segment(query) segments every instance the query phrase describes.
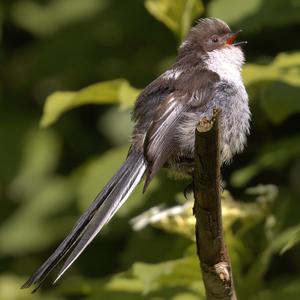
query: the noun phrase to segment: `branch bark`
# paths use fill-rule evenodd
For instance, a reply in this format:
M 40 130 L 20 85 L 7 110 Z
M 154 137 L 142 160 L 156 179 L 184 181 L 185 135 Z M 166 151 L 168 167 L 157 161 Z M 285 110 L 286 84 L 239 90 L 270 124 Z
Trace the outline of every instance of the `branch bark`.
M 212 119 L 202 119 L 197 126 L 195 134 L 195 159 L 194 182 L 194 213 L 196 220 L 196 237 L 197 251 L 200 262 L 207 300 L 237 300 L 233 282 L 230 261 L 224 239 L 222 223 L 221 204 L 221 185 L 219 127 L 219 122 L 220 110 L 216 110 Z

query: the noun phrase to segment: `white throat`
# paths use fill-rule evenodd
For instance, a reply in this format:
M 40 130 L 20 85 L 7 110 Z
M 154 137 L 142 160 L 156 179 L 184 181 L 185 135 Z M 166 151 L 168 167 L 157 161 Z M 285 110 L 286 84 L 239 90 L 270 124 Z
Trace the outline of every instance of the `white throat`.
M 229 46 L 230 47 L 225 47 L 221 49 L 217 49 L 207 53 L 208 57 L 206 60 L 207 67 L 212 71 L 216 72 L 220 77 L 223 80 L 239 83 L 242 82 L 241 73 L 241 69 L 244 62 L 244 55 L 242 51 L 239 47 Z

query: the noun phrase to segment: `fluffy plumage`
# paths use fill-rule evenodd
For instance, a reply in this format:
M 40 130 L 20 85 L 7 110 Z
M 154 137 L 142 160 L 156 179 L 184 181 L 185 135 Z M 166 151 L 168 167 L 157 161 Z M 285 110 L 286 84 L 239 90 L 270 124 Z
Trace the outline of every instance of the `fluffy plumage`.
M 164 166 L 175 172 L 189 176 L 193 173 L 194 160 L 194 134 L 196 125 L 201 118 L 212 116 L 214 108 L 221 108 L 220 132 L 221 142 L 221 156 L 223 162 L 229 161 L 235 153 L 239 152 L 243 149 L 249 129 L 250 113 L 248 105 L 248 97 L 240 73 L 244 58 L 241 48 L 233 44 L 235 37 L 226 23 L 217 19 L 201 19 L 196 26 L 190 31 L 186 39 L 179 48 L 177 60 L 169 69 L 147 86 L 137 99 L 132 116 L 135 123 L 131 146 L 126 161 L 117 173 L 109 182 L 87 210 L 76 223 L 71 232 L 39 269 L 33 274 L 22 287 L 26 288 L 34 284 L 39 286 L 54 267 L 68 254 L 67 258 L 57 277 L 58 280 L 95 237 L 106 223 L 110 220 L 145 175 L 144 191 L 155 174 Z

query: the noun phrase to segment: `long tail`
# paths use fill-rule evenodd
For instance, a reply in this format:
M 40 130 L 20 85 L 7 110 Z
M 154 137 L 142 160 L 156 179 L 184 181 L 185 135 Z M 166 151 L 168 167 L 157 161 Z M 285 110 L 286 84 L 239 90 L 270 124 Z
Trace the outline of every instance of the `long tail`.
M 22 288 L 27 288 L 35 284 L 39 285 L 34 291 L 38 289 L 41 284 L 51 271 L 71 249 L 72 251 L 66 260 L 55 281 L 56 282 L 72 264 L 95 237 L 106 223 L 110 221 L 113 216 L 126 200 L 141 180 L 146 170 L 146 165 L 142 154 L 132 150 L 125 162 L 119 170 L 107 184 L 99 194 L 91 205 L 75 224 L 71 232 L 57 248 L 54 252 L 32 276 L 23 284 Z

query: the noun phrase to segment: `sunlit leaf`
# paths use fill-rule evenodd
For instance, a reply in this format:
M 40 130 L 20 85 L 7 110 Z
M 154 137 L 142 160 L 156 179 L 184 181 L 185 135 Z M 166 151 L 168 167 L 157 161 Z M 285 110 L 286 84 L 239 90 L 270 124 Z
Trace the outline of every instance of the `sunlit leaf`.
M 169 261 L 157 264 L 153 264 L 137 263 L 133 265 L 132 270 L 132 275 L 140 279 L 143 283 L 145 293 L 149 293 L 151 291 L 156 290 L 165 286 L 182 286 L 191 288 L 194 282 L 198 282 L 200 287 L 201 283 L 201 274 L 199 266 L 199 261 L 196 255 L 195 255 L 184 257 L 184 258 L 172 261 Z
M 76 107 L 89 104 L 112 104 L 117 103 L 125 107 L 131 106 L 134 102 L 139 92 L 137 89 L 132 88 L 126 80 L 122 79 L 113 80 L 97 83 L 82 89 L 77 92 L 63 91 L 65 92 L 56 92 L 50 95 L 46 100 L 44 111 L 41 121 L 41 126 L 46 127 L 52 124 L 65 112 Z
M 203 12 L 204 8 L 202 2 L 199 0 L 179 0 L 175 1 L 171 0 L 146 0 L 145 5 L 149 12 L 156 18 L 163 23 L 174 32 L 181 38 L 185 36 L 195 18 L 200 16 Z
M 195 240 L 195 228 L 196 220 L 193 211 L 194 199 L 189 199 L 184 204 L 166 208 L 162 205 L 152 208 L 131 220 L 134 230 L 142 230 L 145 226 L 150 225 L 160 228 L 169 233 L 182 235 L 192 240 Z M 248 189 L 247 192 L 253 196 L 256 196 L 255 202 L 250 203 L 246 203 L 234 200 L 228 191 L 225 190 L 222 195 L 222 213 L 224 230 L 226 231 L 236 222 L 240 222 L 241 227 L 243 223 L 247 223 L 248 230 L 250 228 L 249 224 L 252 224 L 264 217 L 271 202 L 273 202 L 277 195 L 277 190 L 276 186 L 270 185 L 260 185 Z
M 278 124 L 285 120 L 287 117 L 300 111 L 300 103 L 299 99 L 300 89 L 300 52 L 290 53 L 282 53 L 277 56 L 272 63 L 265 65 L 246 64 L 243 73 L 245 82 L 248 87 L 253 87 L 256 92 L 261 97 L 259 103 L 266 115 L 273 123 Z
M 277 81 L 296 86 L 300 86 L 300 52 L 295 52 L 293 53 L 282 53 L 277 56 L 272 63 L 264 65 L 254 64 L 249 63 L 244 66 L 243 71 L 243 77 L 246 85 L 249 86 L 256 83 L 263 82 Z
M 118 97 L 120 104 L 122 108 L 127 108 L 133 106 L 134 103 L 137 97 L 140 92 L 140 90 L 134 88 L 130 85 L 128 81 L 124 80 L 120 86 L 118 92 Z
M 89 299 L 95 299 L 105 296 L 106 299 L 119 299 L 120 295 L 126 299 L 139 299 L 142 297 L 146 299 L 151 299 L 155 295 L 167 299 L 173 299 L 177 294 L 186 293 L 190 295 L 197 295 L 199 299 L 204 299 L 204 288 L 201 282 L 201 273 L 197 256 L 194 249 L 193 253 L 178 259 L 157 263 L 144 263 L 140 262 L 136 263 L 128 270 L 122 273 L 116 274 L 107 280 L 92 280 L 86 281 L 82 279 L 75 278 L 67 280 L 65 284 L 61 288 L 66 294 L 83 293 L 89 295 Z

